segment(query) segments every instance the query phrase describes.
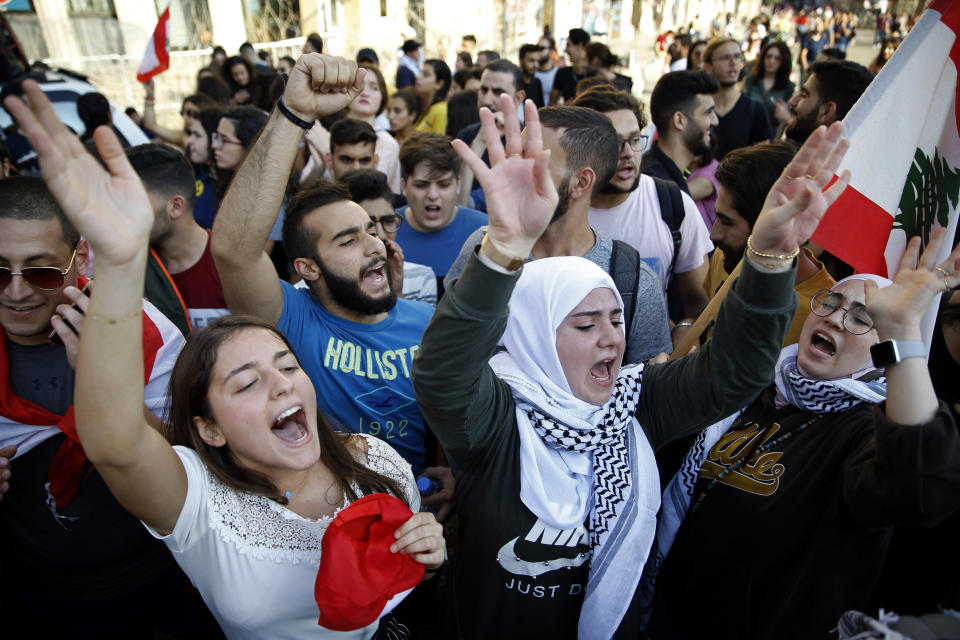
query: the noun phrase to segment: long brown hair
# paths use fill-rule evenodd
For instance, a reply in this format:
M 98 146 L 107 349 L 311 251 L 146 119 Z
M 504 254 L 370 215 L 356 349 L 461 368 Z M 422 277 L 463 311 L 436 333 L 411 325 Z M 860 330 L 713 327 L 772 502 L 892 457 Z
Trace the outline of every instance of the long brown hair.
M 207 396 L 221 345 L 244 330 L 263 329 L 277 336 L 294 353 L 293 347 L 284 335 L 272 325 L 250 316 L 225 316 L 214 321 L 207 327 L 190 335 L 174 366 L 170 384 L 171 410 L 169 420 L 173 443 L 189 447 L 197 452 L 206 466 L 221 482 L 237 490 L 265 496 L 286 505 L 287 500 L 265 475 L 237 464 L 228 445 L 213 447 L 202 440 L 193 420 L 196 415 L 206 420 L 215 420 Z M 323 413 L 317 410 L 317 430 L 321 453 L 319 458 L 335 476 L 340 489 L 352 501 L 360 498 L 351 486 L 352 481 L 365 492 L 382 492 L 392 494 L 407 503 L 406 496 L 397 482 L 366 467 L 355 459 L 348 444 L 352 434 L 335 432 Z

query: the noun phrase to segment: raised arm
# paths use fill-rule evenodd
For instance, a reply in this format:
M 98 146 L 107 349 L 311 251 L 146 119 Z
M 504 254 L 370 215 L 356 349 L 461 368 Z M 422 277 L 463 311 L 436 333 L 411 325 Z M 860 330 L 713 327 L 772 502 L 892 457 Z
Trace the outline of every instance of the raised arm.
M 153 209 L 139 178 L 128 163 L 121 145 L 109 127 L 98 127 L 93 138 L 107 168 L 106 172 L 59 120 L 46 96 L 32 80 L 22 84 L 31 107 L 15 96 L 3 102 L 36 150 L 45 182 L 71 222 L 83 234 L 97 255 L 97 288 L 89 302 L 76 370 L 75 405 L 76 427 L 85 451 L 119 502 L 134 515 L 161 532 L 169 532 L 175 524 L 186 497 L 186 476 L 181 462 L 167 441 L 146 423 L 143 413 L 144 396 L 141 298 L 148 251 L 148 238 L 154 219 Z
M 923 317 L 937 294 L 946 292 L 960 284 L 960 245 L 956 246 L 948 259 L 938 265 L 937 256 L 946 236 L 946 229 L 940 228 L 934 232 L 929 244 L 920 257 L 920 237 L 910 239 L 892 286 L 879 289 L 874 282 L 865 282 L 866 307 L 876 327 L 879 340 L 918 341 L 923 339 L 921 324 Z M 926 359 L 913 357 L 886 368 L 887 387 L 886 416 L 894 422 L 906 425 L 922 424 L 932 419 L 939 405 L 930 377 Z
M 178 131 L 161 126 L 158 122 L 155 109 L 155 91 L 154 82 L 152 79 L 144 84 L 145 94 L 143 116 L 143 124 L 146 129 L 164 141 L 178 146 L 182 148 L 186 148 L 186 134 L 182 131 Z
M 519 121 L 505 96 L 506 148 L 488 109 L 481 109 L 482 132 L 489 150 L 490 168 L 463 141 L 455 140 L 453 146 L 476 175 L 487 195 L 490 221 L 486 243 L 478 255 L 469 259 L 461 277 L 447 290 L 423 336 L 413 367 L 413 380 L 417 398 L 428 421 L 447 451 L 456 460 L 460 451 L 478 446 L 489 434 L 490 418 L 512 413 L 512 399 L 505 385 L 496 379 L 487 362 L 505 327 L 508 303 L 519 271 L 506 269 L 488 256 L 491 244 L 495 254 L 526 259 L 537 239 L 551 219 L 558 197 L 548 171 L 549 151 L 543 150 L 540 125 L 536 109 L 532 102 L 525 103 L 526 117 L 525 144 L 521 138 Z
M 275 108 L 258 138 L 253 144 L 235 176 L 221 204 L 212 229 L 211 246 L 228 306 L 232 312 L 254 315 L 273 324 L 280 319 L 283 302 L 281 283 L 270 259 L 263 249 L 280 207 L 304 130 Z M 306 54 L 299 59 L 291 73 L 281 101 L 300 120 L 310 122 L 345 108 L 362 89 L 364 70 L 358 70 L 356 62 L 320 54 Z
M 841 137 L 842 125 L 836 122 L 828 131 L 822 127 L 814 132 L 771 188 L 753 230 L 741 273 L 721 307 L 713 337 L 700 351 L 666 364 L 652 366 L 644 375 L 644 392 L 639 419 L 655 446 L 696 431 L 738 410 L 754 399 L 773 379 L 774 369 L 784 335 L 789 326 L 796 303 L 794 288 L 795 257 L 829 207 L 849 183 L 849 172 L 844 172 L 832 186 L 824 191 L 850 143 Z

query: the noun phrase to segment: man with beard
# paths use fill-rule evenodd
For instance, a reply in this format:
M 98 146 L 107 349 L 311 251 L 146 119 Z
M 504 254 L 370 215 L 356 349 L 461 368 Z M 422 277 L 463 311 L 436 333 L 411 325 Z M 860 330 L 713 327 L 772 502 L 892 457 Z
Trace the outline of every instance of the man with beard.
M 133 147 L 127 151 L 127 158 L 143 183 L 152 204 L 156 218 L 150 237 L 151 259 L 149 263 L 145 296 L 153 301 L 158 282 L 166 283 L 176 298 L 176 303 L 185 307 L 192 328 L 197 329 L 207 325 L 214 318 L 229 314 L 210 246 L 210 234 L 195 221 L 193 211 L 196 189 L 193 169 L 185 156 L 177 150 L 162 144 L 150 143 Z
M 541 82 L 534 76 L 540 64 L 540 50 L 538 45 L 530 44 L 525 44 L 520 47 L 518 55 L 519 63 L 523 76 L 523 88 L 525 95 L 535 103 L 538 108 L 545 106 L 544 97 Z
M 593 229 L 588 219 L 591 200 L 616 172 L 619 136 L 608 118 L 592 110 L 573 106 L 551 106 L 539 110 L 540 122 L 543 128 L 543 147 L 550 150 L 550 171 L 559 195 L 559 200 L 551 223 L 537 241 L 528 260 L 559 256 L 581 256 L 597 264 L 612 275 L 624 300 L 627 335 L 625 363 L 642 362 L 662 352 L 672 351 L 665 304 L 657 276 L 630 245 L 616 240 Z M 447 284 L 463 271 L 470 256 L 482 242 L 487 227 L 481 227 L 468 238 L 447 275 Z M 621 280 L 617 275 L 625 261 L 633 259 L 631 286 L 621 288 Z M 504 96 L 503 103 L 506 110 L 508 99 Z M 694 208 L 694 216 L 700 217 Z
M 743 256 L 747 240 L 768 193 L 783 170 L 796 153 L 797 147 L 789 141 L 779 141 L 771 143 L 762 143 L 731 152 L 719 165 L 715 176 L 719 184 L 716 208 L 717 216 L 709 237 L 718 246 L 710 261 L 709 271 L 704 285 L 710 297 L 714 295 Z M 836 281 L 808 248 L 804 247 L 797 258 L 796 289 L 799 299 L 795 315 L 784 341 L 784 346 L 796 343 L 805 320 L 810 311 L 810 299 L 819 291 L 832 288 Z
M 773 133 L 765 107 L 760 103 L 748 97 L 739 90 L 738 85 L 744 65 L 744 57 L 739 43 L 731 38 L 721 37 L 713 40 L 708 44 L 704 52 L 704 69 L 717 80 L 720 88 L 714 95 L 715 108 L 718 118 L 718 124 L 715 129 L 718 145 L 716 158 L 721 160 L 728 151 L 770 139 Z
M 658 133 L 658 139 L 643 156 L 639 170 L 644 174 L 675 182 L 684 192 L 689 194 L 686 178 L 689 172 L 689 166 L 696 157 L 709 153 L 711 149 L 711 128 L 718 124 L 713 97 L 720 87 L 713 77 L 704 72 L 675 71 L 662 76 L 655 86 L 650 98 L 651 116 Z
M 425 468 L 424 423 L 413 394 L 409 368 L 433 309 L 428 304 L 396 298 L 389 271 L 402 268 L 402 256 L 377 237 L 376 224 L 343 186 L 322 185 L 298 193 L 289 204 L 283 227 L 283 244 L 297 274 L 308 283 L 302 290 L 280 280 L 263 247 L 282 199 L 304 132 L 314 121 L 346 107 L 362 90 L 365 72 L 352 61 L 313 53 L 301 57 L 280 101 L 235 176 L 221 206 L 212 233 L 212 248 L 229 308 L 236 313 L 253 315 L 276 325 L 289 339 L 301 364 L 316 388 L 319 406 L 337 427 L 378 436 L 395 448 L 419 475 Z
M 819 61 L 810 66 L 807 79 L 799 90 L 788 102 L 789 109 L 796 119 L 786 128 L 785 136 L 799 145 L 803 143 L 816 128 L 822 125 L 829 126 L 834 122 L 843 119 L 862 94 L 875 76 L 866 67 L 851 61 Z
M 671 332 L 675 345 L 709 301 L 702 287 L 707 268 L 706 254 L 713 249 L 707 230 L 692 198 L 673 187 L 676 197 L 661 199 L 661 192 L 673 183 L 663 182 L 658 186 L 657 179 L 640 173 L 642 138 L 641 132 L 646 123 L 638 101 L 628 93 L 597 87 L 579 96 L 573 103 L 601 113 L 612 122 L 619 140 L 618 162 L 615 174 L 593 199 L 589 211 L 589 222 L 592 227 L 634 247 L 640 255 L 658 274 L 664 295 L 671 291 L 671 315 L 678 320 Z M 679 241 L 674 240 L 673 228 L 679 232 Z M 667 211 L 662 203 L 670 203 Z
M 549 106 L 551 93 L 559 67 L 555 65 L 554 55 L 556 51 L 555 41 L 551 36 L 543 35 L 538 42 L 538 48 L 540 55 L 538 70 L 534 74 L 541 85 L 545 106 Z

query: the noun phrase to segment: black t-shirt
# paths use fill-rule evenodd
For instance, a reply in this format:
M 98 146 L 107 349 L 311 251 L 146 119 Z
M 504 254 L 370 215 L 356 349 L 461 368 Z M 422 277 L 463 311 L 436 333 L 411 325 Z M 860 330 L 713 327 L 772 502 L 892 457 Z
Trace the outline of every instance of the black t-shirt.
M 541 83 L 535 76 L 530 83 L 524 83 L 522 88 L 525 92 L 526 98 L 532 100 L 539 109 L 545 105 L 544 97 Z
M 894 522 L 930 525 L 956 509 L 960 443 L 955 426 L 944 406 L 927 424 L 905 426 L 892 423 L 873 405 L 861 404 L 844 412 L 828 414 L 800 429 L 816 415 L 790 406 L 775 409 L 773 388 L 761 395 L 706 454 L 686 517 L 658 576 L 650 637 L 677 640 L 717 636 L 763 640 L 770 638 L 828 638 L 843 610 L 862 609 L 878 577 Z M 748 461 L 736 470 L 724 474 L 724 468 L 749 455 Z M 764 452 L 758 448 L 776 442 Z
M 5 570 L 3 579 L 14 584 L 24 593 L 93 600 L 118 595 L 133 587 L 147 582 L 173 566 L 173 560 L 163 543 L 152 538 L 141 523 L 120 506 L 95 470 L 90 469 L 81 484 L 77 495 L 67 506 L 58 508 L 55 516 L 47 502 L 46 476 L 65 437 L 59 433 L 11 461 L 10 487 L 0 503 L 0 552 Z M 63 415 L 73 402 L 74 373 L 67 362 L 65 348 L 50 344 L 31 346 L 16 345 L 7 340 L 12 388 L 16 394 L 58 415 Z
M 16 395 L 58 415 L 64 415 L 73 402 L 74 372 L 67 360 L 65 347 L 49 343 L 29 346 L 17 344 L 7 339 L 6 344 L 11 375 L 11 385 Z
M 768 116 L 765 107 L 760 103 L 742 94 L 731 110 L 719 118 L 719 123 L 714 129 L 717 140 L 717 148 L 716 159 L 722 159 L 724 155 L 730 151 L 756 143 L 769 140 L 773 136 Z
M 586 77 L 586 74 L 582 75 L 575 74 L 573 67 L 568 66 L 558 69 L 554 82 L 553 89 L 559 92 L 564 102 L 568 102 L 575 97 L 575 91 L 577 83 Z
M 674 161 L 662 151 L 657 143 L 654 143 L 650 150 L 644 153 L 641 162 L 640 170 L 644 174 L 659 178 L 665 180 L 674 182 L 679 186 L 681 190 L 689 195 L 688 185 L 684 174 Z

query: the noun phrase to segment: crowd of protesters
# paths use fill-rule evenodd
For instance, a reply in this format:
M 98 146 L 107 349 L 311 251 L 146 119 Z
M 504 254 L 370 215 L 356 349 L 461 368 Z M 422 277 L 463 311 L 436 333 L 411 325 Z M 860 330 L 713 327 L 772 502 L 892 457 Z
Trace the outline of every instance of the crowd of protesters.
M 907 615 L 958 607 L 960 557 L 953 548 L 960 506 L 960 244 L 943 263 L 934 256 L 954 239 L 937 230 L 925 249 L 912 240 L 894 279 L 859 273 L 808 240 L 850 179 L 848 171 L 831 181 L 848 147 L 841 122 L 895 49 L 911 20 L 876 14 L 877 58 L 869 69 L 844 59 L 860 25 L 851 13 L 784 9 L 751 21 L 740 39 L 719 15 L 708 35 L 681 28 L 657 40 L 665 69 L 644 106 L 620 57 L 585 29 L 570 29 L 562 55 L 550 31 L 509 59 L 466 36 L 431 59 L 415 39 L 398 46 L 395 73 L 386 74 L 376 51 L 364 48 L 349 59 L 327 55 L 319 35 L 308 36 L 302 57 L 273 60 L 246 42 L 233 57 L 218 46 L 181 109 L 182 127 L 159 125 L 150 81 L 142 113 L 127 109 L 153 142 L 124 149 L 115 136 L 106 99 L 94 93 L 77 103 L 86 131 L 68 130 L 32 80 L 3 104 L 35 151 L 40 175 L 19 175 L 3 143 L 0 188 L 0 633 L 3 637 L 154 638 L 827 638 L 846 612 L 891 609 Z M 929 356 L 922 341 L 921 320 L 939 294 L 941 300 Z M 689 334 L 701 313 L 716 314 L 703 336 Z

